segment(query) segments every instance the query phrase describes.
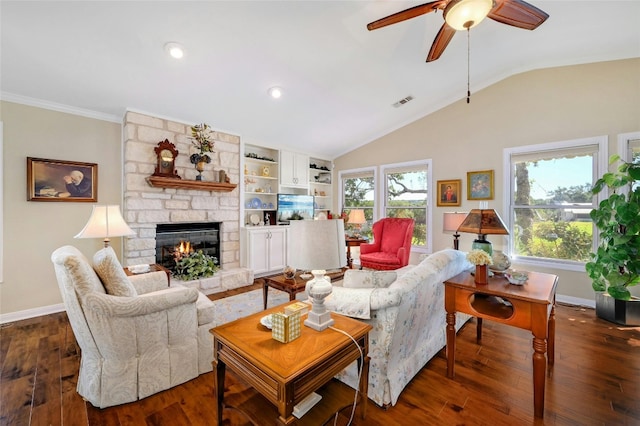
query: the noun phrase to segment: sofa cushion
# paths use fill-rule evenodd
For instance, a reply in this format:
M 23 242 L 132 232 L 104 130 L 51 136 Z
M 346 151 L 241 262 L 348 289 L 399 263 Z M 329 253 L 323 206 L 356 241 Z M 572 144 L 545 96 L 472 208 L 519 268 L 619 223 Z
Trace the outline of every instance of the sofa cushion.
M 94 268 L 101 280 L 108 294 L 116 296 L 131 297 L 137 296 L 137 292 L 129 280 L 119 262 L 112 247 L 106 247 L 96 253 L 93 258 Z
M 356 270 L 350 269 L 345 272 L 342 286 L 346 288 L 386 288 L 397 279 L 397 273 L 394 271 Z

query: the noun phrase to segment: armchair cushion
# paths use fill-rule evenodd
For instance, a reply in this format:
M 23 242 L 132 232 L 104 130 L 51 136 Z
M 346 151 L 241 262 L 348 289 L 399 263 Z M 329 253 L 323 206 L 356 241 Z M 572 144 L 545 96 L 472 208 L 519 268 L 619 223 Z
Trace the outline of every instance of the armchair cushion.
M 105 247 L 94 255 L 93 259 L 94 267 L 108 294 L 116 296 L 131 297 L 138 296 L 134 287 L 130 282 L 111 247 Z

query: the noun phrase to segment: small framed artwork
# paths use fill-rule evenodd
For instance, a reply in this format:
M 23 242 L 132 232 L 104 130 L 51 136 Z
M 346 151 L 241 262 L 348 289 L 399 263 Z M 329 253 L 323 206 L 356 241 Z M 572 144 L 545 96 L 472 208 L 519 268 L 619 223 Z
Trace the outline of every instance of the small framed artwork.
M 487 170 L 485 171 L 479 171 L 467 172 L 467 200 L 492 200 L 494 197 L 494 170 Z
M 461 206 L 461 192 L 462 182 L 459 178 L 458 180 L 441 180 L 437 181 L 437 206 Z
M 97 202 L 98 164 L 92 163 L 78 162 L 27 157 L 27 201 L 64 202 Z

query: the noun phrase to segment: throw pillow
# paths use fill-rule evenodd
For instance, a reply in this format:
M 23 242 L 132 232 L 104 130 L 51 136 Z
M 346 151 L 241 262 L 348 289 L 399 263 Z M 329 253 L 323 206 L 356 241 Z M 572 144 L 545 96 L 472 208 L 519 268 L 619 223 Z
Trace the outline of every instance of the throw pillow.
M 104 286 L 108 294 L 116 296 L 131 297 L 137 296 L 137 292 L 129 280 L 119 262 L 112 247 L 106 247 L 95 254 L 93 258 L 94 267 Z

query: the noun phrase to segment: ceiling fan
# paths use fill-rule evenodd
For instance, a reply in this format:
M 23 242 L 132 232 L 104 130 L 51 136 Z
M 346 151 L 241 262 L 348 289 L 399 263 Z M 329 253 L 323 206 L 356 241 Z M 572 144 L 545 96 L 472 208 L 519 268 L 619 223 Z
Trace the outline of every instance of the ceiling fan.
M 457 30 L 467 30 L 477 25 L 487 16 L 495 21 L 520 28 L 532 30 L 538 27 L 548 18 L 549 14 L 522 0 L 439 0 L 416 6 L 393 14 L 368 24 L 367 27 L 370 31 L 426 14 L 442 10 L 445 21 L 435 38 L 425 62 L 436 61 L 442 54 Z

